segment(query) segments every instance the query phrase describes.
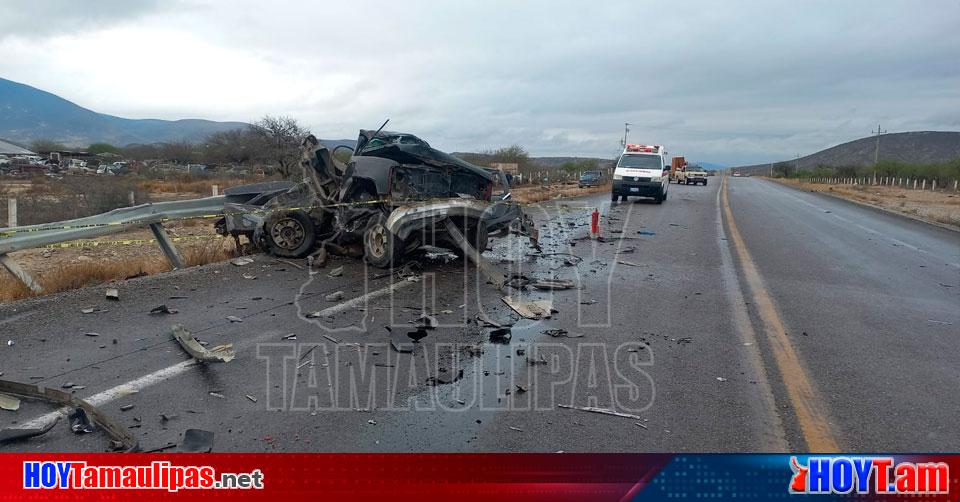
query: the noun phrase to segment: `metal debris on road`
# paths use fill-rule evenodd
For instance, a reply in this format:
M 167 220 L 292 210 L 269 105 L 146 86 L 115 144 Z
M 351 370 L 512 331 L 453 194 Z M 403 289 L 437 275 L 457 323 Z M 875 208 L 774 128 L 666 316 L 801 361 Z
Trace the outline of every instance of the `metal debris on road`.
M 71 411 L 68 417 L 71 421 L 71 430 L 75 433 L 92 433 L 94 430 L 93 426 L 83 408 L 78 407 Z
M 649 231 L 637 231 L 637 234 L 641 235 L 650 236 L 655 236 L 656 234 L 655 232 Z
M 174 314 L 178 313 L 178 310 L 169 308 L 166 304 L 162 304 L 150 310 L 149 314 L 153 315 L 158 314 Z
M 60 417 L 58 416 L 46 424 L 41 428 L 32 428 L 28 429 L 10 428 L 0 430 L 0 444 L 4 444 L 42 435 L 52 430 L 55 425 L 59 423 Z
M 20 400 L 16 397 L 4 394 L 0 394 L 0 409 L 11 411 L 17 411 L 20 406 Z
M 135 405 L 131 404 L 127 404 L 120 407 L 120 410 L 123 411 L 128 411 L 134 408 Z
M 242 274 L 241 278 L 248 280 L 253 280 L 257 279 L 257 276 L 250 274 Z
M 615 416 L 637 420 L 642 420 L 642 417 L 632 414 L 620 412 L 614 410 L 596 407 L 586 406 L 579 406 L 558 404 L 558 407 L 563 408 L 595 413 Z
M 509 429 L 515 431 L 522 432 L 524 431 L 520 428 L 512 426 L 509 426 Z
M 555 338 L 559 338 L 563 337 L 568 338 L 580 338 L 585 336 L 582 334 L 570 334 L 567 330 L 560 328 L 553 328 L 551 329 L 545 329 L 542 333 Z
M 87 332 L 83 334 L 88 337 L 99 337 L 100 335 L 99 333 L 93 332 Z
M 482 311 L 476 315 L 476 318 L 482 326 L 498 328 L 508 327 L 514 324 L 510 322 L 495 321 L 490 318 Z
M 214 435 L 214 432 L 198 429 L 188 429 L 184 432 L 183 441 L 180 447 L 180 451 L 194 453 L 208 453 L 212 451 Z
M 402 353 L 413 353 L 414 351 L 412 347 L 403 347 L 398 344 L 393 340 L 390 340 L 391 347 L 395 352 Z
M 277 260 L 277 262 L 283 263 L 291 266 L 299 270 L 303 270 L 303 267 L 300 265 L 288 260 Z
M 220 345 L 210 349 L 205 348 L 190 332 L 188 332 L 182 325 L 178 324 L 173 326 L 173 337 L 187 353 L 197 360 L 203 362 L 218 362 L 225 363 L 234 359 L 235 355 L 232 344 Z
M 634 425 L 638 426 L 644 429 L 648 429 L 649 428 L 645 425 L 641 423 L 637 422 L 635 422 Z
M 106 299 L 115 301 L 119 301 L 119 293 L 118 289 L 114 288 L 110 288 L 105 291 L 105 295 Z
M 252 402 L 255 403 L 258 401 L 257 398 L 251 395 L 245 395 L 246 398 Z
M 571 289 L 575 287 L 573 281 L 565 279 L 542 279 L 531 283 L 531 286 L 537 289 L 544 290 L 560 290 Z
M 225 396 L 222 394 L 218 392 L 211 391 L 207 393 L 213 397 L 220 399 L 225 399 Z
M 249 257 L 239 257 L 232 260 L 231 259 L 231 263 L 236 266 L 243 266 L 248 265 L 254 262 L 254 259 Z
M 282 337 L 283 340 L 289 340 L 293 341 L 297 340 L 297 335 L 292 333 Z
M 336 291 L 336 292 L 328 294 L 325 296 L 325 300 L 329 302 L 333 302 L 342 300 L 344 297 L 344 292 L 342 291 Z
M 617 263 L 634 267 L 641 267 L 642 265 L 633 262 L 622 260 L 617 260 Z
M 726 378 L 722 377 L 716 377 L 716 380 L 720 382 L 726 382 L 727 380 Z
M 427 329 L 434 329 L 438 327 L 439 323 L 435 316 L 427 315 L 427 314 L 423 314 L 413 322 L 418 328 Z
M 332 278 L 339 277 L 343 275 L 344 267 L 340 266 L 333 269 L 332 269 L 328 272 L 328 276 Z
M 552 301 L 548 299 L 546 300 L 533 300 L 529 301 L 509 296 L 504 296 L 501 300 L 505 303 L 518 314 L 525 318 L 532 319 L 539 319 L 550 318 L 552 314 Z
M 236 316 L 230 315 L 225 317 L 228 320 L 233 323 L 236 323 L 243 322 L 243 320 Z
M 337 344 L 341 343 L 341 341 L 329 335 L 325 334 L 322 335 L 322 336 L 332 342 Z

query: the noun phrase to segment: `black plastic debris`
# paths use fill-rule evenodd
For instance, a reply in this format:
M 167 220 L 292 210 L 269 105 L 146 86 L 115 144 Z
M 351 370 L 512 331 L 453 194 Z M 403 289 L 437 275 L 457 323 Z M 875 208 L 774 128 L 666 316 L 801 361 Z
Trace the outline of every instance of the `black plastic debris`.
M 68 416 L 71 422 L 71 430 L 75 433 L 90 433 L 94 431 L 94 428 L 85 410 L 78 407 L 73 410 Z
M 213 432 L 199 429 L 187 429 L 184 433 L 183 441 L 179 449 L 183 452 L 200 453 L 208 453 L 212 451 L 214 434 Z
M 512 333 L 510 328 L 499 328 L 490 331 L 489 335 L 490 343 L 505 344 L 509 343 L 512 337 Z
M 149 314 L 153 315 L 160 314 L 174 314 L 178 313 L 178 310 L 169 308 L 167 305 L 163 304 L 156 307 L 150 310 Z
M 407 336 L 415 342 L 413 343 L 418 343 L 422 339 L 428 336 L 427 330 L 420 328 L 415 330 L 407 332 Z

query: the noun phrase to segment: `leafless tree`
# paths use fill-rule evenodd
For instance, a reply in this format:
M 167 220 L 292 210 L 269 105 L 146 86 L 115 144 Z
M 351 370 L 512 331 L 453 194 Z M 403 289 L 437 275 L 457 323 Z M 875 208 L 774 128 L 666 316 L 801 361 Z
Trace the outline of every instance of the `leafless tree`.
M 294 118 L 285 116 L 275 117 L 266 115 L 251 126 L 251 130 L 258 140 L 257 145 L 271 162 L 275 162 L 277 171 L 282 176 L 286 178 L 291 176 L 298 165 L 299 148 L 304 137 L 310 134 L 309 130 L 298 123 Z

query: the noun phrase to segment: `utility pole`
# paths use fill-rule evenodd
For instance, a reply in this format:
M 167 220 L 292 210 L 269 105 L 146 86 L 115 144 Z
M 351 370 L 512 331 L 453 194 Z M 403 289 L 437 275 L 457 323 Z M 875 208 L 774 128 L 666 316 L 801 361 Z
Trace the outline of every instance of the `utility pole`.
M 878 158 L 880 141 L 880 136 L 888 131 L 881 129 L 880 124 L 878 124 L 877 130 L 870 132 L 876 134 L 876 138 L 875 155 L 874 164 L 876 168 L 878 162 Z
M 625 123 L 624 131 L 624 135 L 622 141 L 622 147 L 626 149 L 627 139 L 627 135 L 629 131 L 629 126 L 633 124 L 629 123 Z

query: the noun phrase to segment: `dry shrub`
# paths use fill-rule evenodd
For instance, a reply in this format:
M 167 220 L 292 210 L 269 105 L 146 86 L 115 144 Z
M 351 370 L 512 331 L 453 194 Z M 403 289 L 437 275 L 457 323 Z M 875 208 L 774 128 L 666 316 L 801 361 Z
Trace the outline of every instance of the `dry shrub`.
M 172 268 L 164 257 L 153 254 L 141 254 L 141 255 L 124 259 L 96 260 L 66 263 L 32 274 L 42 287 L 45 294 L 92 286 L 118 280 L 168 271 Z M 186 266 L 197 266 L 226 260 L 234 256 L 232 241 L 219 239 L 213 241 L 181 246 L 180 250 Z M 0 269 L 0 302 L 10 301 L 30 297 L 36 295 L 5 269 Z
M 181 254 L 186 266 L 195 266 L 227 260 L 235 256 L 235 251 L 232 242 L 226 239 L 200 243 L 181 249 Z

